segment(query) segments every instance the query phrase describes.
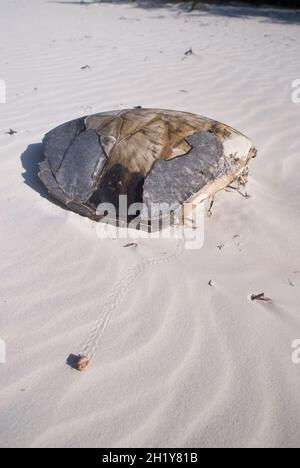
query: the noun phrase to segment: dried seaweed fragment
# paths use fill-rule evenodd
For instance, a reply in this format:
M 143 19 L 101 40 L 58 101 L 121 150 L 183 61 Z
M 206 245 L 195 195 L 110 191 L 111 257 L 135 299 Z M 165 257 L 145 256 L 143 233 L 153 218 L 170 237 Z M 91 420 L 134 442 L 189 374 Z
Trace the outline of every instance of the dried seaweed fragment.
M 12 129 L 10 129 L 5 133 L 8 135 L 12 136 L 18 133 L 18 132 Z

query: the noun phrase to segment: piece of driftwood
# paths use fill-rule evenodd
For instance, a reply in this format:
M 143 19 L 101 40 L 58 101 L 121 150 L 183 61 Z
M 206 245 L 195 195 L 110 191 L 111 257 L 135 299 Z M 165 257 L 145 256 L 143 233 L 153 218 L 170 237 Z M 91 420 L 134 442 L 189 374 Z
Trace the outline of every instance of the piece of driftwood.
M 249 160 L 256 155 L 256 150 L 248 138 L 233 128 L 210 119 L 193 114 L 184 112 L 155 109 L 134 108 L 127 110 L 106 112 L 78 119 L 62 125 L 49 132 L 44 139 L 44 150 L 45 160 L 41 163 L 39 176 L 52 196 L 63 205 L 80 214 L 99 221 L 105 216 L 97 208 L 108 202 L 116 208 L 116 218 L 111 221 L 127 225 L 128 217 L 124 218 L 119 206 L 120 195 L 126 195 L 128 207 L 135 203 L 142 203 L 144 207 L 140 216 L 140 227 L 149 226 L 150 213 L 153 218 L 153 205 L 159 205 L 157 217 L 164 217 L 170 210 L 180 217 L 180 213 L 185 205 L 194 206 L 208 198 L 213 199 L 214 194 L 234 182 L 246 184 Z

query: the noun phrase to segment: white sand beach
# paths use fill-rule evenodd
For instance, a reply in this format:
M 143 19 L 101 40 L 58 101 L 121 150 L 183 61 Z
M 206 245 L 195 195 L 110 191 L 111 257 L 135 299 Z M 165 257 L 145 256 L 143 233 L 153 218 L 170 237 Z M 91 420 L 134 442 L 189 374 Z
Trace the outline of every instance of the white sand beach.
M 150 1 L 82 4 L 75 1 L 11 0 L 0 2 L 0 80 L 6 84 L 6 102 L 0 103 L 0 259 L 0 340 L 6 344 L 6 364 L 0 363 L 0 447 L 300 447 L 300 363 L 293 362 L 292 345 L 300 336 L 300 179 L 300 102 L 292 83 L 300 79 L 300 13 L 283 10 L 212 6 L 189 11 L 189 5 L 159 5 Z M 141 241 L 136 248 L 124 248 L 125 240 L 97 239 L 96 223 L 52 203 L 37 176 L 43 135 L 59 124 L 87 114 L 136 106 L 183 110 L 213 118 L 240 130 L 255 143 L 259 156 L 251 161 L 247 200 L 234 191 L 222 191 L 217 195 L 212 217 L 205 220 L 205 243 L 200 250 L 188 250 L 169 263 L 153 266 L 139 276 L 115 310 L 88 370 L 80 374 L 65 363 L 70 353 L 77 354 L 94 325 L 113 284 L 123 279 L 125 271 L 144 258 L 174 250 L 174 241 Z M 249 295 L 263 292 L 273 300 L 272 304 L 249 300 Z

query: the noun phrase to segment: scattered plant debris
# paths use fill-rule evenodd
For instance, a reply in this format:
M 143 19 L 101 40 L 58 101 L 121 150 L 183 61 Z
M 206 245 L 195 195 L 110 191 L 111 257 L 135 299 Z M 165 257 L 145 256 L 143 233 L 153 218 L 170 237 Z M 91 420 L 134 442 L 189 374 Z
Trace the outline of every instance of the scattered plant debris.
M 190 56 L 194 54 L 193 49 L 191 48 L 187 50 L 184 54 L 186 56 Z
M 251 294 L 251 301 L 256 301 L 254 300 L 265 302 L 272 303 L 272 299 L 267 297 L 266 297 L 264 293 L 259 293 L 261 294 Z
M 244 192 L 244 193 L 240 190 L 241 189 L 232 185 L 228 185 L 226 192 L 227 191 L 233 190 L 235 191 L 241 195 L 243 197 L 247 199 L 248 199 L 252 196 L 245 191 Z

